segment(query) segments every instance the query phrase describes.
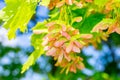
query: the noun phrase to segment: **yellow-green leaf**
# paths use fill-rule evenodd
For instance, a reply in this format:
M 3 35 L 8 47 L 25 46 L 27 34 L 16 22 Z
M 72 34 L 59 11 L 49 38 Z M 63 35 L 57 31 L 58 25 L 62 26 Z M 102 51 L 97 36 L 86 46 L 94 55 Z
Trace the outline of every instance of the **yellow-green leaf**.
M 50 0 L 42 0 L 40 3 L 40 5 L 48 7 L 48 6 L 50 2 Z

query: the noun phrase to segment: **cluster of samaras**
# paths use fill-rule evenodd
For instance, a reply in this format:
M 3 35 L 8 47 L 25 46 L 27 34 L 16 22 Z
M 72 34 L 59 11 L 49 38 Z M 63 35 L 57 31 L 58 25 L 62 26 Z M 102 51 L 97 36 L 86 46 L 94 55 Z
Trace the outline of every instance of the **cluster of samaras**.
M 87 42 L 84 42 L 84 40 L 88 40 L 92 38 L 92 35 L 90 34 L 81 34 L 80 35 L 79 30 L 75 29 L 72 27 L 68 25 L 68 26 L 66 25 L 54 22 L 51 22 L 46 25 L 48 28 L 48 34 L 45 36 L 42 44 L 44 45 L 42 46 L 45 46 L 46 55 L 54 57 L 55 60 L 57 60 L 56 64 L 54 65 L 58 66 L 63 67 L 63 71 L 65 69 L 67 69 L 66 74 L 68 71 L 75 72 L 76 72 L 76 69 L 83 69 L 84 67 L 83 63 L 82 62 L 83 59 L 79 56 L 76 54 L 80 53 L 81 49 Z
M 47 29 L 47 33 L 43 39 L 43 43 L 42 44 L 44 47 L 45 52 L 46 50 L 46 55 L 49 56 L 51 56 L 55 58 L 53 59 L 57 61 L 55 65 L 58 66 L 62 67 L 64 69 L 60 72 L 63 72 L 66 68 L 66 73 L 68 73 L 70 71 L 75 73 L 77 69 L 81 69 L 80 70 L 84 68 L 84 64 L 82 63 L 83 59 L 81 58 L 79 53 L 80 53 L 82 48 L 88 44 L 86 43 L 89 43 L 92 38 L 92 34 L 81 34 L 80 35 L 79 30 L 75 29 L 71 26 L 69 25 L 65 25 L 65 24 L 61 22 L 60 24 L 59 21 L 55 21 L 57 22 L 50 22 L 46 24 Z M 40 34 L 44 32 L 44 30 L 34 30 L 35 35 L 36 34 Z
M 87 2 L 93 2 L 93 0 L 82 0 L 78 2 L 77 0 L 50 0 L 49 9 L 53 9 L 54 7 L 58 7 L 58 8 L 64 5 L 65 4 L 70 5 L 74 4 L 79 7 L 82 7 L 82 3 Z
M 48 21 L 49 22 L 45 23 L 46 27 L 47 30 L 40 30 L 32 31 L 36 34 L 43 33 L 44 31 L 48 33 L 44 37 L 42 45 L 45 47 L 44 49 L 46 53 L 46 55 L 51 56 L 57 61 L 55 65 L 63 68 L 62 71 L 62 73 L 65 69 L 67 74 L 70 71 L 75 73 L 77 69 L 81 69 L 80 70 L 84 68 L 84 64 L 82 62 L 83 60 L 78 53 L 80 53 L 82 48 L 87 45 L 90 44 L 91 44 L 96 47 L 98 42 L 99 43 L 102 41 L 100 40 L 104 40 L 106 41 L 109 36 L 110 33 L 116 32 L 120 34 L 120 23 L 116 21 L 120 20 L 118 17 L 115 21 L 109 22 L 101 22 L 95 26 L 91 32 L 91 33 L 94 32 L 100 33 L 96 35 L 96 38 L 94 34 L 82 34 L 76 29 L 72 27 L 70 23 L 66 23 L 68 22 L 67 20 L 63 18 L 63 19 L 59 16 L 61 18 L 60 20 Z M 54 7 L 60 8 L 60 15 L 62 14 L 63 14 L 62 18 L 64 16 L 68 14 L 66 13 L 61 13 L 65 10 L 67 10 L 63 8 L 64 4 L 71 5 L 73 4 L 79 7 L 82 7 L 82 5 L 85 1 L 86 2 L 92 3 L 94 1 L 92 0 L 79 0 L 81 1 L 73 0 L 50 0 L 49 6 L 48 6 L 50 10 L 56 8 Z M 112 8 L 109 8 L 108 5 L 114 4 L 112 3 L 107 3 L 106 7 L 105 7 L 108 13 L 111 9 L 112 11 Z M 80 22 L 82 18 L 80 17 L 78 17 L 74 19 L 76 22 Z M 70 16 L 70 15 L 66 17 L 69 18 Z M 113 0 L 110 2 L 114 2 Z

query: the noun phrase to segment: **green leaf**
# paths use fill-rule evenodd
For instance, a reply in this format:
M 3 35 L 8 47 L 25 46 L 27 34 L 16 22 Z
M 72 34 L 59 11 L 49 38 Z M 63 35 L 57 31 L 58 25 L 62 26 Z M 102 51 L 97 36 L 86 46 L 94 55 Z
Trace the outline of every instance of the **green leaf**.
M 88 9 L 88 7 L 83 7 L 85 8 L 77 9 L 72 10 L 72 13 L 73 17 L 84 16 L 86 13 Z
M 31 38 L 31 43 L 35 50 L 34 51 L 30 56 L 23 66 L 22 68 L 22 72 L 20 73 L 24 73 L 28 68 L 29 70 L 30 65 L 31 67 L 41 55 L 44 54 L 44 48 L 41 43 L 42 43 L 43 40 L 42 40 L 45 35 L 46 34 L 38 34 L 40 35 L 36 34 L 38 35 L 34 34 L 33 34 Z M 45 25 L 46 21 L 44 22 L 38 22 L 34 28 L 33 27 L 33 31 L 35 29 L 40 29 L 45 27 Z
M 32 30 L 41 29 L 46 29 L 48 27 L 46 25 L 47 21 L 43 21 L 45 22 L 38 22 L 32 29 Z
M 48 7 L 48 6 L 50 2 L 50 0 L 42 0 L 40 3 L 40 5 Z
M 92 14 L 85 18 L 85 19 L 78 23 L 74 23 L 73 25 L 74 27 L 79 29 L 80 31 L 80 33 L 91 33 L 91 31 L 97 23 L 101 21 L 104 17 L 104 15 L 99 13 L 96 13 Z
M 2 13 L 3 17 L 1 17 L 3 21 L 5 21 L 4 25 L 3 26 L 7 29 L 9 29 L 8 35 L 9 39 L 15 38 L 16 34 L 16 30 L 19 29 L 20 29 L 21 32 L 25 32 L 27 29 L 27 25 L 29 21 L 35 12 L 35 11 L 37 4 L 38 1 L 36 0 L 29 0 L 31 1 L 25 0 L 5 0 L 6 6 L 0 13 L 1 15 Z
M 38 58 L 43 54 L 44 54 L 44 48 L 41 43 L 42 43 L 42 39 L 44 36 L 44 34 L 40 35 L 34 35 L 36 34 L 32 35 L 31 40 L 31 42 L 35 49 L 33 53 L 30 55 L 28 59 L 25 63 L 22 68 L 22 72 L 20 73 L 24 73 L 28 68 L 29 70 L 29 67 L 33 65 Z
M 97 6 L 101 7 L 105 6 L 105 4 L 110 0 L 94 0 L 94 2 Z

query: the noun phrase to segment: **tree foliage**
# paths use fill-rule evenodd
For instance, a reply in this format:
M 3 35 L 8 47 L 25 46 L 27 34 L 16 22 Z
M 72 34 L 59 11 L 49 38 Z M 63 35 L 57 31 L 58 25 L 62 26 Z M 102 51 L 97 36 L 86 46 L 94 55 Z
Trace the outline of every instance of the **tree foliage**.
M 48 56 L 52 56 L 56 62 L 55 66 L 59 66 L 62 67 L 61 73 L 62 72 L 66 70 L 66 74 L 70 71 L 76 73 L 77 68 L 78 69 L 83 69 L 84 67 L 83 59 L 80 54 L 81 50 L 85 47 L 89 45 L 92 45 L 97 48 L 99 43 L 101 43 L 102 40 L 107 41 L 108 38 L 110 34 L 115 32 L 119 34 L 120 34 L 120 0 L 40 0 L 5 0 L 6 5 L 0 12 L 0 20 L 4 21 L 3 25 L 5 28 L 9 30 L 8 35 L 9 39 L 15 38 L 17 29 L 18 30 L 19 28 L 21 32 L 26 32 L 27 30 L 27 25 L 30 20 L 35 13 L 36 7 L 40 5 L 43 6 L 48 7 L 50 11 L 49 16 L 49 18 L 43 22 L 38 22 L 34 28 L 31 30 L 33 30 L 33 34 L 31 38 L 31 42 L 35 49 L 33 53 L 30 56 L 25 64 L 23 65 L 22 72 L 25 72 L 30 66 L 34 64 L 37 59 L 44 53 Z

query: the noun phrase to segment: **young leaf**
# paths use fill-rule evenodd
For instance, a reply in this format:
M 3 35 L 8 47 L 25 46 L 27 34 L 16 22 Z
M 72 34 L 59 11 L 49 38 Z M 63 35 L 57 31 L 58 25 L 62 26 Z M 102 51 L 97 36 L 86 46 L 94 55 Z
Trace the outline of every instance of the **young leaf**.
M 2 19 L 5 21 L 5 22 L 3 26 L 8 29 L 9 29 L 8 35 L 9 39 L 15 38 L 16 34 L 15 34 L 17 29 L 20 29 L 21 32 L 25 32 L 26 28 L 27 30 L 27 25 L 29 21 L 35 12 L 35 11 L 37 4 L 37 0 L 29 0 L 31 1 L 25 0 L 5 0 L 6 6 L 7 7 L 3 8 L 2 13 L 5 13 L 2 15 L 6 17 Z
M 34 51 L 30 56 L 23 66 L 22 68 L 22 72 L 20 73 L 24 73 L 28 68 L 29 70 L 29 67 L 33 65 L 38 58 L 43 54 L 44 54 L 44 49 L 41 43 L 42 43 L 42 39 L 44 35 L 39 34 L 41 35 L 34 35 L 36 34 L 32 35 L 31 42 L 35 49 Z

